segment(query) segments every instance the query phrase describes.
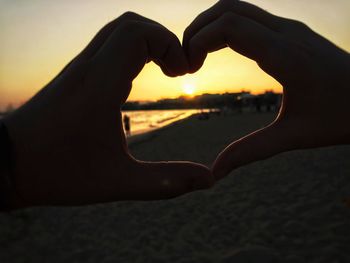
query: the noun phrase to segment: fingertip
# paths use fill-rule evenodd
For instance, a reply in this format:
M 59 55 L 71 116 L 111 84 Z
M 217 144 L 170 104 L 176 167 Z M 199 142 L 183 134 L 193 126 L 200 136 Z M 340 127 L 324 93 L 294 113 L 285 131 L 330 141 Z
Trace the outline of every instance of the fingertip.
M 188 60 L 182 47 L 178 39 L 177 38 L 172 41 L 164 58 L 164 64 L 165 68 L 162 68 L 163 72 L 168 76 L 172 77 L 181 76 L 189 72 L 189 65 Z
M 178 195 L 198 190 L 208 189 L 214 185 L 215 181 L 214 177 L 211 171 L 208 167 L 201 164 L 190 162 L 171 162 L 167 164 L 173 167 L 172 171 L 175 172 L 171 176 L 174 182 L 176 181 L 184 186 L 183 187 L 178 193 Z M 181 187 L 177 188 L 181 189 Z
M 177 72 L 177 76 L 181 76 L 187 74 L 189 71 L 189 63 L 187 57 L 182 49 L 180 50 L 182 50 L 181 55 L 179 59 L 180 60 L 179 67 Z
M 215 181 L 218 181 L 222 179 L 227 176 L 230 172 L 230 169 L 225 168 L 221 166 L 214 166 L 213 171 L 213 176 L 215 179 Z
M 207 53 L 198 45 L 196 45 L 194 41 L 191 41 L 189 45 L 188 52 L 189 69 L 189 73 L 194 73 L 196 72 L 202 67 L 207 56 Z
M 141 173 L 148 175 L 140 178 L 142 180 L 147 177 L 147 181 L 143 185 L 144 190 L 150 199 L 162 199 L 173 198 L 193 191 L 210 188 L 215 182 L 214 178 L 210 169 L 203 165 L 191 162 L 178 161 L 172 162 L 161 162 L 151 163 L 138 161 Z
M 224 165 L 222 161 L 218 160 L 214 163 L 212 170 L 212 173 L 215 180 L 216 181 L 220 180 L 227 176 L 230 172 L 232 170 L 225 165 Z
M 164 74 L 169 77 L 177 77 L 178 75 L 178 74 L 171 71 L 166 67 L 164 66 L 162 66 L 161 69 Z
M 215 180 L 213 175 L 210 169 L 207 167 L 203 165 L 200 165 L 196 164 L 198 168 L 197 169 L 197 174 L 193 175 L 192 185 L 191 190 L 196 191 L 194 190 L 199 190 L 211 188 L 215 183 Z

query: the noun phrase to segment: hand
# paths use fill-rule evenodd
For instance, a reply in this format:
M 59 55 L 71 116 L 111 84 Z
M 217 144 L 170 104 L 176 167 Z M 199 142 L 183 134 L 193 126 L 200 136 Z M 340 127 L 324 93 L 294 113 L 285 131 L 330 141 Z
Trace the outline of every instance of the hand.
M 186 30 L 184 34 L 184 46 L 189 57 L 191 73 L 197 71 L 202 65 L 208 52 L 212 52 L 227 46 L 241 54 L 256 61 L 259 66 L 283 85 L 283 102 L 278 116 L 275 121 L 268 126 L 234 142 L 221 152 L 214 164 L 213 171 L 216 178 L 220 179 L 239 166 L 258 160 L 264 159 L 281 152 L 295 149 L 316 147 L 350 143 L 350 124 L 349 120 L 350 110 L 348 103 L 350 95 L 350 57 L 348 53 L 340 49 L 322 37 L 300 22 L 275 16 L 253 5 L 239 1 L 222 0 L 196 18 Z
M 17 196 L 13 206 L 50 205 L 75 205 L 131 199 L 160 199 L 174 197 L 190 191 L 211 186 L 214 180 L 208 168 L 189 162 L 167 162 L 151 163 L 138 161 L 131 157 L 128 151 L 122 126 L 120 108 L 129 95 L 132 82 L 148 61 L 154 60 L 168 76 L 182 75 L 188 71 L 188 64 L 180 43 L 176 36 L 158 23 L 132 13 L 126 13 L 103 28 L 83 51 L 50 83 L 26 104 L 4 120 L 13 144 L 15 166 L 13 172 Z

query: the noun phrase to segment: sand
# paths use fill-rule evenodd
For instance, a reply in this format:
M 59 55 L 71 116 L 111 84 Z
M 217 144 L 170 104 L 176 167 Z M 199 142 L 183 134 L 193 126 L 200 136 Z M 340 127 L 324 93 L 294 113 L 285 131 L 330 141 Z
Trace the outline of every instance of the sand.
M 150 161 L 165 160 L 188 160 L 209 165 L 214 161 L 218 153 L 227 146 L 230 142 L 270 123 L 275 117 L 275 113 L 266 114 L 246 113 L 242 115 L 213 116 L 208 120 L 199 120 L 196 115 L 185 120 L 176 123 L 145 135 L 134 136 L 130 139 L 129 148 L 132 153 L 137 159 Z
M 211 189 L 192 193 L 170 200 L 146 202 L 122 202 L 84 207 L 64 208 L 49 207 L 45 208 L 33 208 L 0 215 L 0 262 L 185 262 L 328 262 L 350 262 L 350 206 L 343 200 L 350 197 L 350 145 L 344 145 L 310 150 L 294 151 L 283 154 L 239 168 Z M 194 117 L 142 137 L 132 139 L 130 146 L 131 150 L 136 157 L 145 160 L 161 160 L 165 159 L 178 160 L 186 159 L 209 164 L 213 161 L 218 151 L 229 141 L 266 124 L 274 118 L 272 114 L 246 114 L 239 116 L 216 117 L 206 121 L 198 121 Z

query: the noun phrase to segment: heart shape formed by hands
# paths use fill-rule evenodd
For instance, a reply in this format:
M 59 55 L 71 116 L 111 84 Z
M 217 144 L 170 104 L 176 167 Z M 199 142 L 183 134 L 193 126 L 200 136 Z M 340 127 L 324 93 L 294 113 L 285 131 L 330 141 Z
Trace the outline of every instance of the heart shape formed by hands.
M 128 151 L 122 126 L 120 108 L 130 93 L 132 82 L 148 61 L 155 61 L 165 74 L 172 77 L 196 72 L 204 62 L 207 53 L 228 46 L 234 50 L 256 61 L 261 68 L 280 82 L 284 87 L 284 97 L 280 114 L 272 124 L 231 144 L 219 155 L 212 169 L 216 179 L 220 179 L 238 166 L 273 155 L 286 150 L 349 142 L 349 123 L 344 127 L 343 114 L 348 112 L 346 101 L 333 105 L 331 109 L 325 107 L 331 99 L 340 101 L 336 91 L 349 93 L 344 85 L 344 78 L 349 78 L 345 70 L 349 64 L 348 54 L 315 33 L 301 23 L 272 15 L 257 7 L 240 1 L 222 0 L 196 18 L 185 31 L 183 47 L 175 35 L 158 23 L 133 13 L 126 13 L 104 27 L 81 53 L 48 85 L 20 109 L 4 120 L 13 143 L 15 164 L 13 171 L 16 191 L 13 201 L 13 206 L 23 206 L 48 204 L 69 205 L 132 199 L 143 200 L 169 198 L 194 190 L 210 187 L 215 182 L 212 172 L 203 165 L 187 162 L 165 162 L 151 163 L 135 160 Z M 329 91 L 330 83 L 338 90 Z M 337 74 L 323 74 L 327 72 L 334 73 L 334 67 Z

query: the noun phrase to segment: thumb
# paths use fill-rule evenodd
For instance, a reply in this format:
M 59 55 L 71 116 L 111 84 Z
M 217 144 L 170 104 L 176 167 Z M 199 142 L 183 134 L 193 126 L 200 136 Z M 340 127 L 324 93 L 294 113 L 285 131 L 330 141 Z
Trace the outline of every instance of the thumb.
M 211 187 L 214 183 L 214 178 L 210 170 L 205 166 L 190 162 L 145 162 L 137 161 L 136 171 L 135 175 L 137 178 L 128 182 L 131 184 L 128 188 L 133 190 L 132 199 L 150 200 L 171 198 L 190 192 Z
M 216 180 L 220 180 L 227 175 L 234 169 L 252 162 L 265 159 L 282 152 L 290 149 L 291 142 L 288 139 L 287 132 L 279 125 L 273 122 L 273 124 L 252 133 L 232 143 L 223 150 L 218 156 L 213 165 L 213 173 Z

